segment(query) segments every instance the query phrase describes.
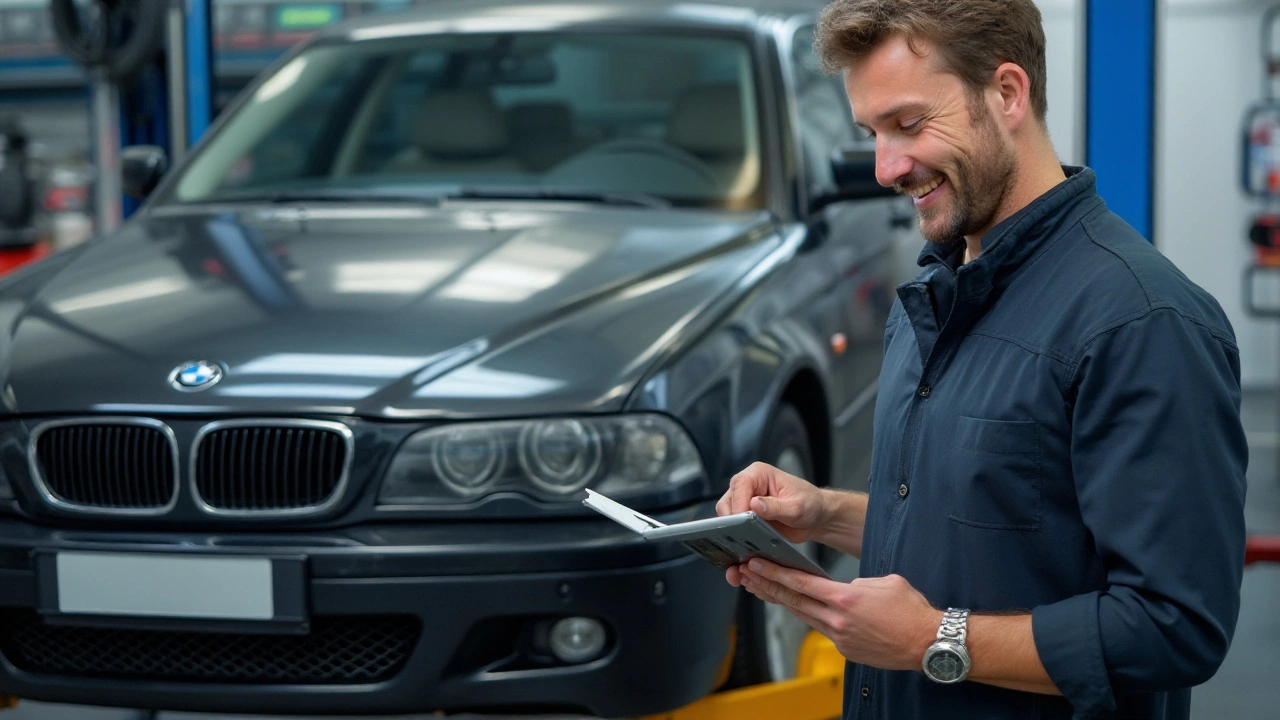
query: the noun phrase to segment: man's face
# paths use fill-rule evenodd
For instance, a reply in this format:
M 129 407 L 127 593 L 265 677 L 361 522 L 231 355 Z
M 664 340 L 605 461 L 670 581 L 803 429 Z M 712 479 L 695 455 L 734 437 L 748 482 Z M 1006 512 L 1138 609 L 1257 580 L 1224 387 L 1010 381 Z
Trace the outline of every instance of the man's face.
M 921 40 L 915 44 L 925 55 L 917 55 L 902 36 L 893 37 L 845 72 L 845 82 L 857 123 L 875 135 L 877 180 L 884 186 L 892 186 L 913 199 L 924 239 L 939 244 L 962 236 L 982 234 L 993 225 L 1000 207 L 1013 182 L 1017 164 L 1012 142 L 988 108 L 986 98 L 972 96 L 957 76 L 942 70 L 931 44 Z

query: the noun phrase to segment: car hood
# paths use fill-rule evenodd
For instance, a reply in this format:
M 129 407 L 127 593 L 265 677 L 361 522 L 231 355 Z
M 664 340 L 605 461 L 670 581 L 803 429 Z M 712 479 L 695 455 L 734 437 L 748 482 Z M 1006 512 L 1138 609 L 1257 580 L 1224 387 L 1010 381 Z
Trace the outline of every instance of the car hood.
M 616 410 L 660 355 L 706 320 L 706 309 L 724 298 L 781 243 L 769 214 L 594 207 L 563 203 L 491 204 L 478 202 L 426 207 L 410 205 L 158 209 L 135 219 L 114 235 L 0 291 L 0 318 L 5 331 L 0 356 L 6 410 L 11 413 L 332 413 L 391 418 L 486 416 Z M 223 380 L 198 392 L 176 390 L 170 380 L 176 368 L 190 361 L 207 361 L 225 369 Z

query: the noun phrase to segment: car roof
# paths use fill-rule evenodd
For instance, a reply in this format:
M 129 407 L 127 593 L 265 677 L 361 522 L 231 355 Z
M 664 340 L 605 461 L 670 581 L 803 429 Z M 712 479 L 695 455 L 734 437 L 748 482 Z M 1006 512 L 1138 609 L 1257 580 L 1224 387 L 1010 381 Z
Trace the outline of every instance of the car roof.
M 536 2 L 525 0 L 433 0 L 422 5 L 398 12 L 364 16 L 331 28 L 323 36 L 358 39 L 440 33 L 550 30 L 584 24 L 629 24 L 678 25 L 710 29 L 750 29 L 764 16 L 817 15 L 827 0 L 695 0 L 691 2 L 671 0 L 555 0 Z

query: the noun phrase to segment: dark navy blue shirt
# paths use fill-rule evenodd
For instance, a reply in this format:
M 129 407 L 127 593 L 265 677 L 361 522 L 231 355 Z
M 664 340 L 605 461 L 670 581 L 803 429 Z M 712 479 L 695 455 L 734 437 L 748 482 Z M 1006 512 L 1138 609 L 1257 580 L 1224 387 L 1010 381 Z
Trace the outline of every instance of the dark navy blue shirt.
M 918 672 L 889 672 L 850 664 L 846 677 L 846 718 L 889 720 L 1088 718 L 1167 719 L 1189 717 L 1190 688 L 1213 675 L 1225 654 L 1237 620 L 1243 565 L 1246 442 L 1239 418 L 1239 358 L 1231 327 L 1219 305 L 1104 205 L 1090 170 L 1068 168 L 1068 179 L 987 234 L 980 258 L 962 266 L 964 241 L 930 247 L 921 255 L 922 274 L 902 287 L 887 324 L 861 569 L 864 578 L 900 573 L 936 607 L 970 608 L 976 613 L 1031 612 L 1036 650 L 1062 697 L 1021 693 L 972 682 L 943 687 Z

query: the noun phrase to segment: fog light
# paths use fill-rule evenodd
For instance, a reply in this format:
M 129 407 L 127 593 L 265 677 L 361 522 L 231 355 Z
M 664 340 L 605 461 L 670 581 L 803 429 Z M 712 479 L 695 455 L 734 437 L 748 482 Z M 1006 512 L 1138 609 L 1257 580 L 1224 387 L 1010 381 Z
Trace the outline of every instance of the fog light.
M 551 629 L 548 640 L 550 648 L 555 657 L 565 663 L 583 663 L 597 658 L 604 649 L 606 641 L 606 633 L 602 624 L 596 620 L 584 617 L 569 617 L 556 622 Z

